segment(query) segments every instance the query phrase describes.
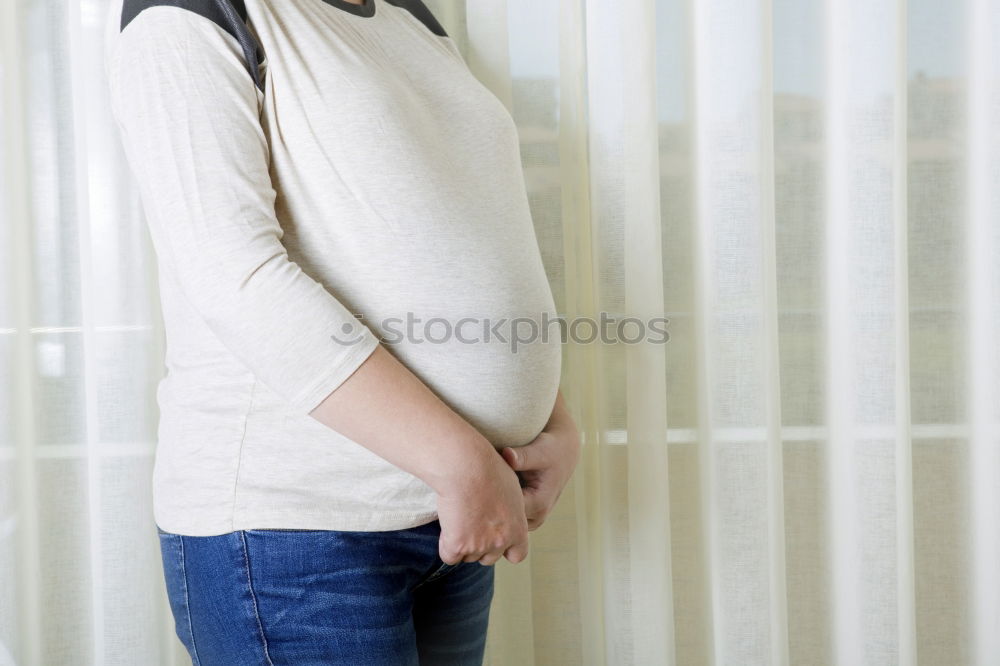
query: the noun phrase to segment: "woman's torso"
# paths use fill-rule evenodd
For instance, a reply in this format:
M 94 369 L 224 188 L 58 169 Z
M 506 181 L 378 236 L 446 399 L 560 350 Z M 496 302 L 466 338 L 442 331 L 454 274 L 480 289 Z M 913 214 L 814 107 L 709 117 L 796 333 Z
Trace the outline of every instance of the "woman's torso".
M 267 139 L 276 211 L 289 257 L 351 309 L 374 332 L 387 337 L 386 346 L 448 404 L 500 447 L 526 444 L 544 427 L 560 380 L 559 329 L 550 325 L 546 342 L 522 323 L 519 342 L 512 344 L 510 320 L 556 315 L 533 229 L 520 160 L 517 129 L 503 104 L 471 74 L 450 37 L 435 33 L 436 24 L 419 2 L 376 0 L 372 16 L 353 13 L 336 0 L 246 0 L 247 24 L 265 52 L 260 120 Z M 161 289 L 167 338 L 167 373 L 158 390 L 161 418 L 154 486 L 156 520 L 167 532 L 209 534 L 250 527 L 295 527 L 325 529 L 396 529 L 421 524 L 435 515 L 434 495 L 426 484 L 306 415 L 298 413 L 258 381 L 232 356 L 183 300 Z M 219 397 L 209 405 L 189 398 L 208 387 Z M 161 283 L 168 285 L 173 276 L 161 272 Z

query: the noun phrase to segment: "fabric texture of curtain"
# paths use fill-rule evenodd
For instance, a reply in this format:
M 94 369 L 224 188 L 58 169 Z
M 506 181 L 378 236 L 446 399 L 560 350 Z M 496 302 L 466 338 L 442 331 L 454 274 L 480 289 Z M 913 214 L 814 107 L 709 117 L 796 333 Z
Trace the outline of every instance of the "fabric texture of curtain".
M 991 0 L 430 0 L 426 3 L 460 45 L 473 72 L 507 105 L 521 130 L 523 163 L 540 244 L 561 314 L 573 320 L 669 318 L 667 343 L 585 342 L 586 324 L 566 343 L 563 388 L 585 437 L 579 469 L 521 565 L 499 562 L 487 660 L 494 665 L 998 664 L 1000 654 L 1000 1 Z M 148 494 L 163 344 L 153 257 L 138 199 L 107 108 L 101 58 L 104 0 L 2 0 L 0 15 L 0 664 L 184 664 L 164 593 Z

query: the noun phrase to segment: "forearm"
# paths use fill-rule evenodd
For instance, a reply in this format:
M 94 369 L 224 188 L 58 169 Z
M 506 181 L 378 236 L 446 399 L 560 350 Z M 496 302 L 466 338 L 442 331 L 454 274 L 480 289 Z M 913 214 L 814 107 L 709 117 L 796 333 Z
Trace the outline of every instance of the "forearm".
M 317 420 L 365 447 L 402 469 L 420 478 L 440 494 L 446 493 L 460 477 L 474 479 L 487 467 L 502 461 L 490 442 L 470 424 L 433 393 L 425 384 L 383 346 L 379 345 L 360 367 L 309 414 Z

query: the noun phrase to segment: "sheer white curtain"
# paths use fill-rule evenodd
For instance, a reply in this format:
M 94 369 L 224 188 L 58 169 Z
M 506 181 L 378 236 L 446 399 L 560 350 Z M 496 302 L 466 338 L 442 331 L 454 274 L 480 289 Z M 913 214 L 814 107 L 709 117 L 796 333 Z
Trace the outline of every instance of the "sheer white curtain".
M 149 477 L 155 440 L 155 386 L 163 367 L 154 267 L 138 200 L 108 114 L 102 69 L 101 24 L 105 3 L 89 1 L 0 0 L 0 67 L 2 71 L 2 166 L 0 262 L 3 272 L 0 293 L 0 577 L 0 664 L 166 664 L 171 650 L 166 600 L 159 582 L 158 542 L 150 522 Z
M 1000 1 L 987 0 L 427 0 L 482 81 L 507 104 L 521 128 L 523 161 L 540 243 L 560 310 L 566 317 L 670 317 L 667 344 L 566 344 L 564 388 L 586 439 L 579 469 L 521 565 L 499 562 L 487 660 L 492 664 L 997 664 L 1000 651 Z M 108 117 L 100 59 L 101 0 L 0 0 L 0 267 L 0 664 L 185 664 L 166 606 L 148 500 L 162 344 L 153 263 L 140 208 Z

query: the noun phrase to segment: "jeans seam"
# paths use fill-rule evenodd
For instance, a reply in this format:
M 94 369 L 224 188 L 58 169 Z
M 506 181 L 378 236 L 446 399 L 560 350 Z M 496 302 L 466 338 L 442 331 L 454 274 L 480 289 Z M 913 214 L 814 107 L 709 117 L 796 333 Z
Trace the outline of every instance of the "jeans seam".
M 188 625 L 188 630 L 191 642 L 194 664 L 194 666 L 200 666 L 200 658 L 198 654 L 193 628 L 193 623 L 191 615 L 190 601 L 186 568 L 184 544 L 184 537 L 179 534 L 178 539 L 180 547 L 181 578 L 183 583 L 185 613 Z
M 254 611 L 255 618 L 262 643 L 266 663 L 270 666 L 274 666 L 269 654 L 267 640 L 263 628 L 255 593 L 253 587 L 250 571 L 248 552 L 245 536 L 245 532 L 241 530 L 239 534 L 242 545 L 242 551 L 244 562 L 248 586 Z

